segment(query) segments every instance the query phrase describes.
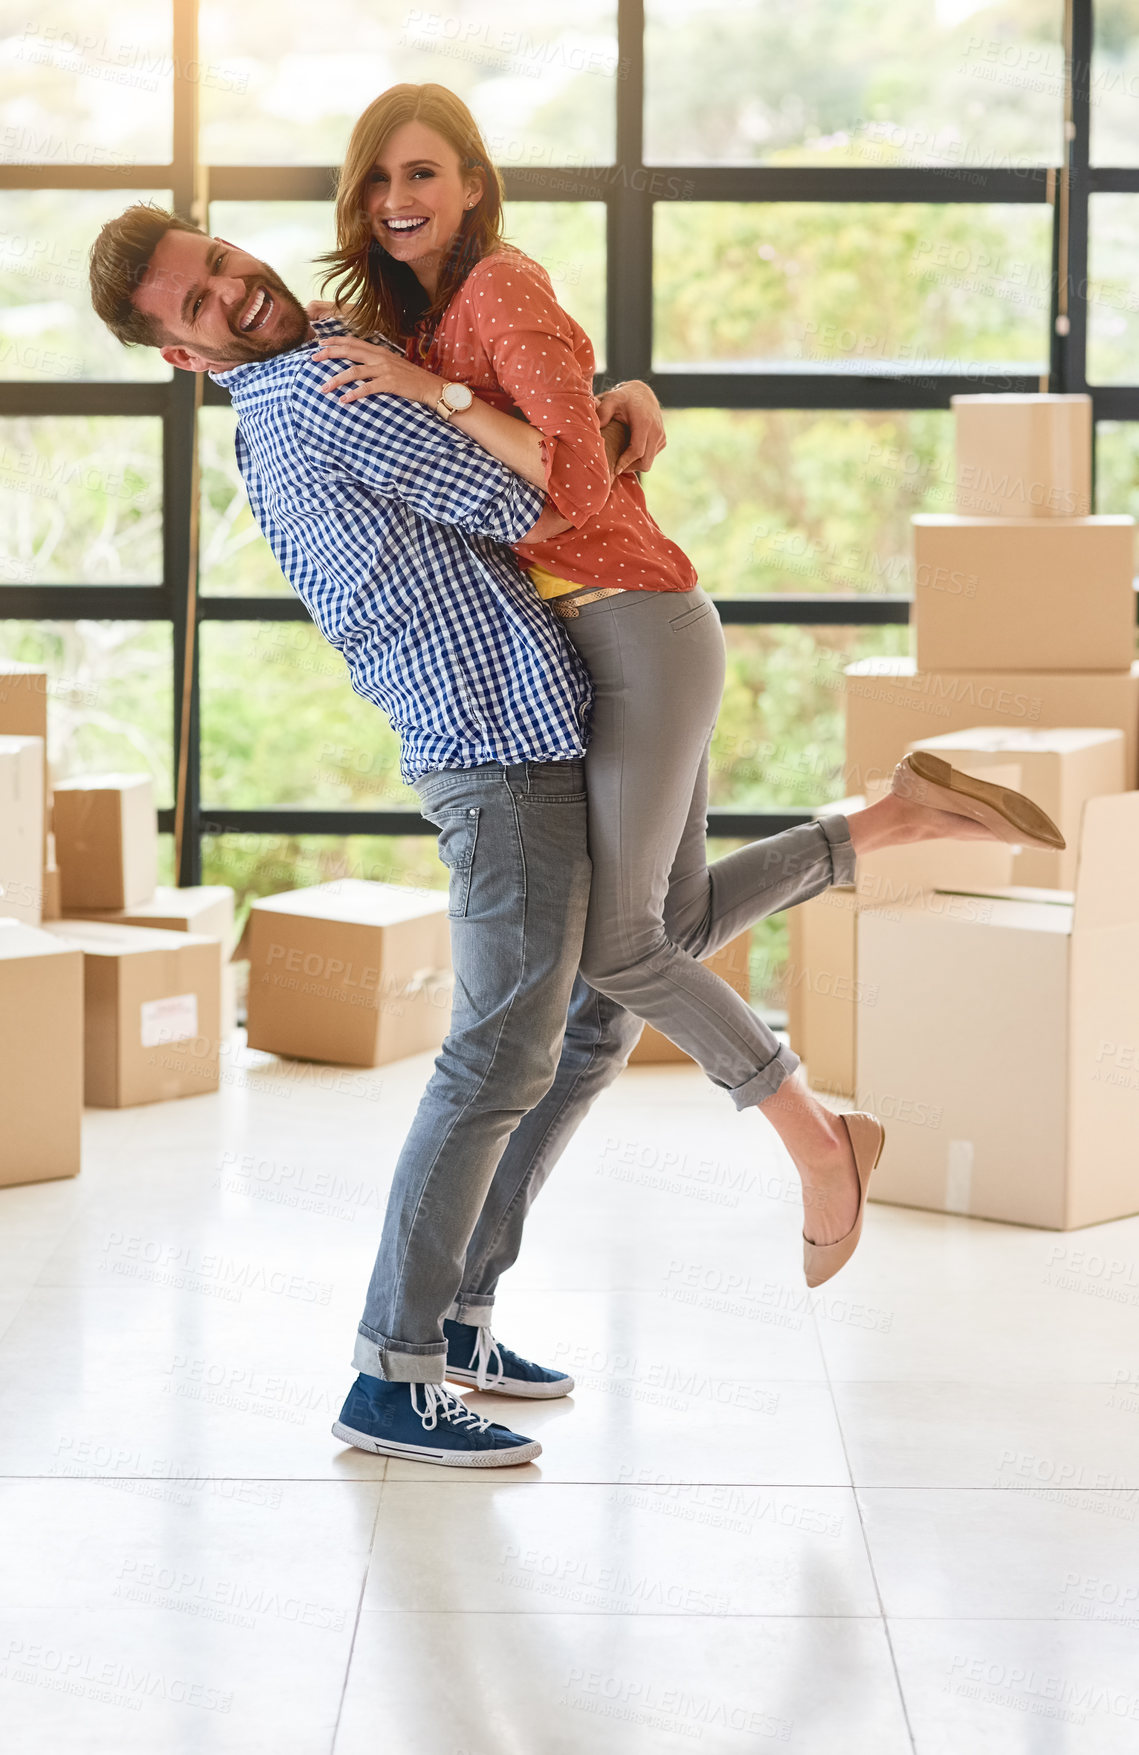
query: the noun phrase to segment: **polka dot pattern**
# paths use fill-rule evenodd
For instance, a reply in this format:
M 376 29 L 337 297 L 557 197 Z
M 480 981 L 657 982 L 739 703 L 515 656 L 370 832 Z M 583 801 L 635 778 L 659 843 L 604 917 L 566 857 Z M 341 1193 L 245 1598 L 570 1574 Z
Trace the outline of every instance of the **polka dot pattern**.
M 426 364 L 449 380 L 468 383 L 477 394 L 500 409 L 518 408 L 544 437 L 543 456 L 549 497 L 574 528 L 546 542 L 514 545 L 518 556 L 573 584 L 659 591 L 688 591 L 696 582 L 696 572 L 681 549 L 666 538 L 648 511 L 642 489 L 634 477 L 622 475 L 612 485 L 593 400 L 594 351 L 586 333 L 558 304 L 544 268 L 509 246 L 483 259 L 469 274 L 440 318 Z M 414 337 L 407 351 L 414 358 Z

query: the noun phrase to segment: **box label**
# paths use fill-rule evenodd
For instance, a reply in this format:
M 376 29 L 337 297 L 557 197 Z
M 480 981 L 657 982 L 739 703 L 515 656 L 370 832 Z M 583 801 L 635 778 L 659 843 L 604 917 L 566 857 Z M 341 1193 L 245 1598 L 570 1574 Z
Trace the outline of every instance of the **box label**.
M 196 1037 L 198 1033 L 198 1001 L 196 993 L 191 992 L 144 1002 L 141 1006 L 141 1023 L 140 1040 L 143 1049 Z

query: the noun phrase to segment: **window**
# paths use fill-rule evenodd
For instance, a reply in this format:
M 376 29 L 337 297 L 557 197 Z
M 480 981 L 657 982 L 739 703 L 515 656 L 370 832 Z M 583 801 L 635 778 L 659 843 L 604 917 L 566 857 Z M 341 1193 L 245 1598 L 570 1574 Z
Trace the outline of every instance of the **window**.
M 318 16 L 301 0 L 181 0 L 113 9 L 102 0 L 57 0 L 47 24 L 13 23 L 0 45 L 9 97 L 0 165 L 0 635 L 9 654 L 39 642 L 60 681 L 58 724 L 67 763 L 149 766 L 170 805 L 180 739 L 188 760 L 181 882 L 205 872 L 253 893 L 351 871 L 436 885 L 440 872 L 398 771 L 394 734 L 347 686 L 252 523 L 233 457 L 233 420 L 223 392 L 169 372 L 154 351 L 118 349 L 86 306 L 85 250 L 102 220 L 140 193 L 188 211 L 205 186 L 211 227 L 268 259 L 305 299 L 320 289 L 313 259 L 331 244 L 334 175 L 356 115 L 396 81 L 437 81 L 472 104 L 506 180 L 508 237 L 547 265 L 560 298 L 593 337 L 600 375 L 649 378 L 666 408 L 671 443 L 645 484 L 651 507 L 692 556 L 728 627 L 729 679 L 714 752 L 711 829 L 721 837 L 763 833 L 803 817 L 842 784 L 838 675 L 850 657 L 904 650 L 910 588 L 909 516 L 952 506 L 950 395 L 974 390 L 1091 390 L 1097 424 L 1100 509 L 1125 510 L 1135 503 L 1139 390 L 1132 210 L 1139 192 L 1139 0 L 1071 5 L 1072 137 L 1067 140 L 1060 0 L 974 6 L 905 0 L 890 9 L 830 0 L 581 0 L 520 11 L 514 0 L 461 0 L 441 13 L 384 0 L 329 0 Z M 84 716 L 68 681 L 98 693 L 98 710 Z M 190 496 L 194 450 L 200 464 L 200 531 Z

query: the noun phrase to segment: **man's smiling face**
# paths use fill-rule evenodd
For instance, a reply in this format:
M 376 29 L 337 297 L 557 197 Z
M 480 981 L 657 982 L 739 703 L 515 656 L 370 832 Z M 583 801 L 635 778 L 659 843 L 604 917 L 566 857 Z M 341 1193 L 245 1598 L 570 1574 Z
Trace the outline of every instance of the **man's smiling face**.
M 234 365 L 267 359 L 301 345 L 311 329 L 305 311 L 278 276 L 264 263 L 226 242 L 187 231 L 169 230 L 159 241 L 133 300 L 136 309 L 154 320 L 166 340 L 160 351 L 169 364 L 192 371 L 223 370 Z

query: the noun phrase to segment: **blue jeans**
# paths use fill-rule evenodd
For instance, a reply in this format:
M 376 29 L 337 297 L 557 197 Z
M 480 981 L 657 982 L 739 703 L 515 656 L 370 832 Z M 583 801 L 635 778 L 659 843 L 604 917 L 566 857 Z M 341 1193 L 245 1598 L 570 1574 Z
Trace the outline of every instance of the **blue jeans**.
M 473 1325 L 488 1325 L 499 1278 L 517 1257 L 528 1208 L 595 1098 L 622 1071 L 643 1022 L 579 976 L 591 882 L 583 763 L 571 761 L 431 773 L 416 784 L 424 813 L 439 829 L 439 854 L 450 872 L 450 915 L 455 994 L 450 1028 L 397 1164 L 353 1361 L 367 1375 L 398 1381 L 442 1381 L 445 1361 L 444 1316 Z M 687 870 L 673 875 L 679 903 L 669 922 L 682 949 L 707 958 L 749 923 L 841 882 L 850 882 L 853 866 L 847 822 L 837 815 L 752 844 L 701 870 L 699 906 Z M 779 1048 L 764 1092 L 769 1095 L 798 1065 L 795 1055 Z
M 430 773 L 416 784 L 424 814 L 439 830 L 439 854 L 450 873 L 450 920 L 455 985 L 451 1027 L 398 1161 L 354 1357 L 357 1370 L 392 1381 L 442 1381 L 446 1350 L 440 1323 L 445 1315 L 469 1323 L 487 1323 L 498 1277 L 517 1255 L 528 1206 L 596 1095 L 621 1071 L 643 1024 L 577 978 L 590 888 L 583 763 L 578 760 Z

